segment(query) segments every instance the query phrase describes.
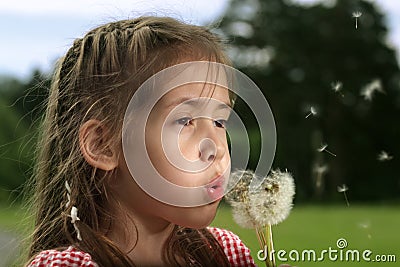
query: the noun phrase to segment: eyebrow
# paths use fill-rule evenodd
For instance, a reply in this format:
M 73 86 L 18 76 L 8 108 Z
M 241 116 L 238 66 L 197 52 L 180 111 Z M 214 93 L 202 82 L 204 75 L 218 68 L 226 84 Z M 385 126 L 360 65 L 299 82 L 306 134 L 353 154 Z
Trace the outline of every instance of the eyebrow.
M 180 97 L 170 102 L 165 104 L 165 107 L 168 108 L 174 107 L 180 104 L 194 106 L 199 102 L 196 98 L 190 97 Z M 224 102 L 217 105 L 217 109 L 232 109 L 232 107 L 231 103 Z M 219 100 L 215 100 L 220 102 L 222 102 Z

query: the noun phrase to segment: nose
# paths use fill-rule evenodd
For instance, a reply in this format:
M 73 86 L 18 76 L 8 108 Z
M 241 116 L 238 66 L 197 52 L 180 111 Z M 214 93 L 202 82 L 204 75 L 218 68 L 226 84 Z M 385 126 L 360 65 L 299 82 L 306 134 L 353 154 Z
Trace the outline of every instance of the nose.
M 199 145 L 199 156 L 201 161 L 206 162 L 211 162 L 215 160 L 221 159 L 225 153 L 225 149 L 224 142 L 221 138 L 221 133 L 216 133 L 217 130 L 214 125 L 212 120 L 208 119 L 202 119 L 204 125 L 201 125 L 202 130 L 201 139 Z
M 210 162 L 214 160 L 216 156 L 217 152 L 216 146 L 212 139 L 208 139 L 210 138 L 205 138 L 200 141 L 199 147 L 200 159 L 205 162 Z

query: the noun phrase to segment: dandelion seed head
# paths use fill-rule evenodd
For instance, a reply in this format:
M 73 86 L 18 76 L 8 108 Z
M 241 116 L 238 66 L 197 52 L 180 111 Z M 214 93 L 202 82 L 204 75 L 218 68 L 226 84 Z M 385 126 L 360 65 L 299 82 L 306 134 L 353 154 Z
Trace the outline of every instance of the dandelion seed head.
M 243 203 L 248 201 L 248 196 L 249 186 L 255 174 L 253 171 L 249 170 L 237 170 L 231 173 L 231 179 L 229 179 L 228 186 L 230 189 L 232 186 L 231 182 L 234 182 L 239 181 L 234 186 L 231 191 L 230 191 L 224 196 L 226 201 L 231 204 L 236 203 Z
M 234 220 L 239 226 L 250 229 L 255 227 L 255 221 L 253 217 L 249 213 L 249 197 L 248 199 L 249 191 L 249 186 L 255 174 L 252 170 L 237 170 L 231 173 L 231 178 L 228 182 L 234 182 L 238 181 L 234 186 L 231 191 L 224 196 L 226 201 L 231 205 L 232 209 L 232 215 Z M 233 185 L 228 183 L 228 187 Z
M 295 193 L 295 187 L 293 177 L 287 172 L 276 171 L 272 170 L 270 174 L 262 180 L 262 184 L 250 192 L 250 184 L 252 180 L 258 178 L 253 171 L 247 170 L 238 170 L 232 173 L 235 179 L 241 177 L 239 181 L 231 191 L 224 197 L 231 206 L 233 218 L 237 224 L 244 228 L 254 228 L 258 226 L 273 225 L 277 224 L 286 219 L 289 214 L 292 207 L 293 197 Z
M 346 184 L 341 185 L 343 186 L 337 186 L 337 191 L 340 193 L 348 191 L 348 188 Z
M 249 208 L 248 203 L 247 203 L 233 202 L 235 203 L 231 203 L 233 220 L 240 226 L 247 229 L 253 229 L 256 227 L 255 223 L 255 219 L 253 218 L 249 212 Z
M 295 192 L 295 186 L 293 178 L 290 173 L 277 170 L 271 172 L 263 181 L 257 191 L 249 194 L 249 213 L 252 218 L 254 218 L 256 225 L 266 226 L 267 225 L 275 225 L 286 219 L 290 212 L 293 204 L 293 199 Z

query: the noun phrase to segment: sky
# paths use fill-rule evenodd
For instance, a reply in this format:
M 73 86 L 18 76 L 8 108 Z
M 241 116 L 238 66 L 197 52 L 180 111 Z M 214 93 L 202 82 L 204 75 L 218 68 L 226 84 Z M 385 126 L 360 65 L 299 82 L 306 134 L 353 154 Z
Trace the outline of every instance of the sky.
M 0 75 L 10 75 L 20 78 L 27 78 L 35 67 L 45 71 L 50 71 L 56 59 L 65 53 L 75 38 L 82 37 L 84 33 L 100 24 L 119 19 L 131 18 L 140 15 L 163 15 L 175 17 L 193 24 L 203 24 L 215 22 L 223 15 L 224 11 L 229 5 L 229 0 L 121 0 L 117 1 L 105 0 L 34 0 L 0 1 L 0 30 L 1 34 L 0 49 Z M 400 56 L 400 0 L 370 0 L 380 7 L 387 16 L 389 28 L 388 42 L 396 48 Z M 328 3 L 335 0 L 293 0 L 291 1 L 309 5 L 319 1 Z

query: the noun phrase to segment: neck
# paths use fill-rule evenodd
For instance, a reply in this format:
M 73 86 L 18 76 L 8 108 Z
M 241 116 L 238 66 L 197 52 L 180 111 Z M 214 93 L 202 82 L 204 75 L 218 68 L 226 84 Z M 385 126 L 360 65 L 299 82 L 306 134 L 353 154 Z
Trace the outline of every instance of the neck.
M 150 215 L 137 212 L 131 212 L 127 213 L 123 210 L 114 216 L 116 219 L 107 235 L 110 239 L 114 241 L 121 250 L 127 253 L 130 259 L 138 266 L 160 266 L 165 265 L 162 255 L 165 242 L 172 232 L 175 225 L 161 218 Z

